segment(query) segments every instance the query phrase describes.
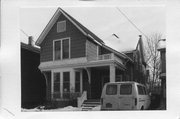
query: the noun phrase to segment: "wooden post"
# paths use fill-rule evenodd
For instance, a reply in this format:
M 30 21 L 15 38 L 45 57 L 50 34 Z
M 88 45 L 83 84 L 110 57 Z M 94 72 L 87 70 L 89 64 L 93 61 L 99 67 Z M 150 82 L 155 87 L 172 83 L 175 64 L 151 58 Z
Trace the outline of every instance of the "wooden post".
M 70 93 L 74 93 L 75 91 L 75 70 L 73 68 L 70 73 Z
M 114 65 L 110 65 L 110 82 L 115 82 L 116 72 L 115 74 L 116 70 Z
M 89 87 L 90 88 L 89 91 L 89 96 L 91 99 L 91 72 L 90 68 L 85 68 L 87 72 L 88 77 Z

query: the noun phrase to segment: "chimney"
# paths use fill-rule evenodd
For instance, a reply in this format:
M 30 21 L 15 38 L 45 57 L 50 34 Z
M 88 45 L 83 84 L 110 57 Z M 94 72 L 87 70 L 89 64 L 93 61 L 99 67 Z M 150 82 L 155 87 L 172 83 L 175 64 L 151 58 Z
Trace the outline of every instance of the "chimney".
M 30 36 L 28 38 L 28 45 L 33 46 L 33 38 L 34 37 Z
M 139 39 L 142 39 L 142 35 L 139 35 Z

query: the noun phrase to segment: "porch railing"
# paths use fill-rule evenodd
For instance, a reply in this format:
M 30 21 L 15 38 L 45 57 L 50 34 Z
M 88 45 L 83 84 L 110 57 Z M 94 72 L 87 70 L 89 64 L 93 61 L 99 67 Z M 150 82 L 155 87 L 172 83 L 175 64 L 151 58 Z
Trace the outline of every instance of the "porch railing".
M 115 53 L 109 53 L 111 54 L 106 54 L 100 55 L 97 57 L 97 61 L 110 60 L 114 60 L 122 64 L 123 64 L 123 62 L 120 58 L 115 55 L 113 54 Z
M 107 54 L 101 55 L 98 56 L 97 60 L 107 60 L 112 59 L 113 56 L 112 52 L 111 54 Z
M 87 91 L 84 91 L 82 95 L 80 96 L 82 97 L 78 97 L 77 100 L 78 107 L 81 107 L 84 101 L 87 100 Z
M 78 99 L 76 98 L 81 96 L 81 93 L 79 92 L 72 92 L 74 93 L 70 92 L 66 92 L 62 93 L 56 92 L 58 93 L 52 93 L 52 98 L 55 99 Z

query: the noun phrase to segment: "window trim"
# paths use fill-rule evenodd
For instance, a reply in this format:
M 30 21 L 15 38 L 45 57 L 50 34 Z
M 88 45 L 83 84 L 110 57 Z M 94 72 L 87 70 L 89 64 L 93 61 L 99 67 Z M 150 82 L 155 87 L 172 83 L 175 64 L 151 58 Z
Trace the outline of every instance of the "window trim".
M 61 33 L 66 31 L 66 20 L 61 21 L 57 22 L 56 26 L 57 24 L 56 28 L 57 27 L 56 31 L 58 32 L 56 33 Z M 58 31 L 58 25 L 59 23 L 63 23 L 64 21 L 65 25 L 65 30 L 61 31 L 62 32 Z
M 64 38 L 53 40 L 53 61 L 56 61 L 70 59 L 71 57 L 71 38 L 69 37 L 65 37 L 67 38 Z M 62 44 L 63 40 L 67 40 L 68 38 L 69 42 L 69 58 L 67 58 L 63 59 L 62 55 L 63 57 L 63 50 L 62 52 L 63 48 L 63 42 Z M 61 49 L 61 54 L 60 59 L 55 59 L 55 42 L 57 41 L 61 41 L 61 45 L 60 43 Z

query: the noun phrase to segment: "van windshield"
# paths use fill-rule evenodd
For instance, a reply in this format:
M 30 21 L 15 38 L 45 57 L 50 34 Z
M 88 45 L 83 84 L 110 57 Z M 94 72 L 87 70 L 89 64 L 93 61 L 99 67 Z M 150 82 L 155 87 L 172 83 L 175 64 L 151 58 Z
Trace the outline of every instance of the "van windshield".
M 107 95 L 116 95 L 117 93 L 117 85 L 111 84 L 112 85 L 107 85 L 106 92 Z
M 123 95 L 130 95 L 132 92 L 132 85 L 130 84 L 121 84 L 120 89 L 120 94 Z

